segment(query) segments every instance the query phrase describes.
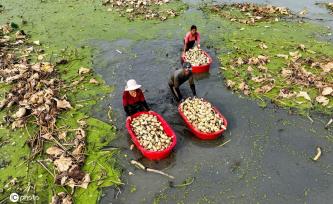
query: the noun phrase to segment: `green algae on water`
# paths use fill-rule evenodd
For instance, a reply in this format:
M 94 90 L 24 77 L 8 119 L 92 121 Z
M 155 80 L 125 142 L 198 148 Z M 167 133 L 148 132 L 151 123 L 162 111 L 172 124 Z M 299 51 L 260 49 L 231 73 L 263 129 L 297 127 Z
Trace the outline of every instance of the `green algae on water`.
M 76 189 L 74 196 L 75 202 L 82 203 L 82 201 L 92 203 L 97 202 L 101 192 L 101 188 L 105 186 L 117 185 L 121 185 L 119 171 L 116 167 L 116 162 L 113 155 L 116 151 L 108 152 L 104 152 L 100 151 L 101 147 L 108 144 L 115 136 L 115 131 L 112 125 L 103 122 L 88 116 L 89 110 L 99 100 L 101 95 L 109 94 L 112 89 L 102 83 L 96 84 L 89 83 L 89 79 L 81 80 L 77 86 L 80 87 L 78 92 L 72 91 L 60 90 L 61 94 L 69 97 L 74 108 L 67 112 L 62 113 L 58 116 L 57 125 L 60 129 L 70 129 L 74 130 L 78 128 L 78 121 L 86 120 L 88 126 L 87 133 L 86 159 L 83 168 L 84 171 L 90 174 L 91 181 L 88 189 Z M 45 155 L 39 155 L 33 160 L 29 160 L 30 150 L 25 142 L 36 132 L 36 126 L 28 123 L 27 127 L 13 131 L 5 128 L 0 129 L 0 131 L 6 137 L 1 137 L 1 154 L 2 158 L 6 158 L 3 162 L 1 170 L 0 181 L 4 187 L 4 191 L 0 196 L 1 201 L 7 199 L 12 192 L 16 192 L 20 195 L 30 195 L 38 196 L 38 200 L 42 203 L 49 202 L 54 194 L 65 191 L 70 193 L 71 189 L 59 186 L 54 184 L 54 167 Z M 69 63 L 64 65 L 58 65 L 57 69 L 60 73 L 66 85 L 70 85 L 72 81 L 78 79 L 78 69 L 82 66 L 91 66 L 90 55 L 86 56 L 90 51 L 86 49 L 83 50 L 75 49 L 75 57 L 83 57 L 84 60 L 71 59 L 69 54 L 63 56 L 55 54 L 46 50 L 45 56 L 49 56 L 58 62 L 58 57 L 62 59 L 66 58 Z M 45 141 L 44 150 L 52 145 Z M 82 104 L 82 99 L 89 99 L 89 102 Z M 99 141 L 101 137 L 107 138 L 103 142 Z M 5 85 L 1 91 L 9 90 Z M 89 75 L 89 78 L 94 77 L 98 79 L 98 76 Z M 81 104 L 76 103 L 80 100 L 81 98 Z M 1 115 L 6 114 L 2 110 Z M 79 106 L 83 108 L 77 108 Z
M 315 63 L 326 63 L 333 59 L 333 44 L 317 39 L 317 33 L 326 33 L 328 29 L 311 23 L 294 21 L 281 20 L 269 22 L 258 22 L 253 25 L 249 25 L 231 21 L 205 9 L 203 10 L 209 14 L 209 18 L 213 20 L 220 18 L 221 21 L 224 21 L 229 32 L 224 32 L 221 27 L 221 32 L 215 32 L 216 38 L 224 39 L 222 43 L 216 42 L 214 47 L 219 50 L 229 50 L 220 54 L 219 58 L 223 67 L 221 71 L 226 80 L 225 81 L 233 90 L 243 92 L 245 87 L 249 89 L 247 93 L 250 97 L 262 100 L 261 104 L 264 105 L 266 99 L 282 107 L 297 109 L 301 113 L 305 114 L 311 110 L 322 112 L 327 114 L 331 114 L 333 109 L 333 98 L 329 96 L 325 96 L 330 102 L 326 104 L 319 103 L 320 99 L 315 97 L 321 96 L 321 88 L 317 88 L 312 85 L 306 86 L 299 83 L 291 83 L 281 74 L 282 70 L 289 67 L 293 59 L 293 54 L 301 55 L 300 59 L 296 62 L 305 67 L 307 71 L 315 76 L 322 77 L 322 82 L 329 84 L 333 78 L 332 71 L 323 76 L 323 71 L 317 67 L 312 67 L 311 60 Z M 251 66 L 242 62 L 254 57 L 263 56 L 268 57 L 269 61 L 265 66 L 264 71 L 255 66 Z M 292 97 L 281 97 L 281 90 L 287 90 L 296 94 Z M 305 92 L 310 96 L 311 100 L 296 96 L 301 92 Z M 252 80 L 256 78 L 266 78 L 272 81 L 256 82 Z M 241 65 L 234 66 L 238 59 Z M 288 61 L 283 57 L 289 57 Z

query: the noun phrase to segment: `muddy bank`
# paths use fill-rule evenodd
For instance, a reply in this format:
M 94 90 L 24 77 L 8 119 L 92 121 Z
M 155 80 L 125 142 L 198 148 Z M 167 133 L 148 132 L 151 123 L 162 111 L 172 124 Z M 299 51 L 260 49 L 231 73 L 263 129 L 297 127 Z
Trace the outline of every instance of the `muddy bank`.
M 206 98 L 219 108 L 228 119 L 230 125 L 228 131 L 224 135 L 224 141 L 232 139 L 226 146 L 219 147 L 223 142 L 223 138 L 209 142 L 197 140 L 188 130 L 178 115 L 175 105 L 167 88 L 167 77 L 173 68 L 179 66 L 179 50 L 182 43 L 176 40 L 168 41 L 164 40 L 142 41 L 136 42 L 128 40 L 121 40 L 113 42 L 95 41 L 94 44 L 100 51 L 95 55 L 94 68 L 109 85 L 114 85 L 115 89 L 109 102 L 108 99 L 94 111 L 96 117 L 106 120 L 104 113 L 99 111 L 107 106 L 110 101 L 117 118 L 118 139 L 109 145 L 120 147 L 123 151 L 118 155 L 123 171 L 123 180 L 125 184 L 121 189 L 121 193 L 113 189 L 105 190 L 105 196 L 100 203 L 131 203 L 135 200 L 139 203 L 150 203 L 157 200 L 163 203 L 173 203 L 177 202 L 192 203 L 246 203 L 250 202 L 293 203 L 307 202 L 312 203 L 329 203 L 333 180 L 331 176 L 333 169 L 331 155 L 331 139 L 332 132 L 322 129 L 326 119 L 315 115 L 313 124 L 307 119 L 294 115 L 289 115 L 286 111 L 277 109 L 272 106 L 265 109 L 260 108 L 255 101 L 250 101 L 233 94 L 224 87 L 223 81 L 219 76 L 214 50 L 208 50 L 215 62 L 209 75 L 198 77 L 196 81 L 199 96 Z M 145 159 L 135 150 L 133 152 L 129 150 L 130 143 L 128 134 L 124 128 L 124 116 L 121 104 L 121 94 L 125 83 L 128 78 L 134 78 L 143 85 L 148 102 L 155 111 L 163 115 L 174 129 L 178 137 L 178 143 L 173 154 L 168 159 L 158 162 L 152 162 Z M 147 166 L 163 170 L 176 177 L 174 182 L 178 184 L 191 177 L 195 177 L 194 183 L 185 188 L 170 188 L 168 180 L 160 176 L 146 173 L 136 170 L 127 162 L 131 159 L 137 159 Z M 309 159 L 314 155 L 317 144 L 324 149 L 324 153 L 319 162 L 315 163 Z M 186 83 L 182 88 L 185 94 L 190 95 L 190 90 Z M 134 176 L 129 176 L 127 172 L 133 172 Z M 121 54 L 115 50 L 121 50 Z

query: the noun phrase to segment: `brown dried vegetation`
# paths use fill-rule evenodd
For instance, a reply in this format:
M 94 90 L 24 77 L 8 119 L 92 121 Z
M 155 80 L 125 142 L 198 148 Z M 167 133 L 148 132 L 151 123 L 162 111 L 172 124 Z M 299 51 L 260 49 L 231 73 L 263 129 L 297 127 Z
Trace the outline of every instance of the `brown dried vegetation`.
M 289 52 L 289 55 L 281 54 L 275 56 L 279 58 L 284 58 L 285 62 L 285 66 L 280 69 L 279 76 L 272 76 L 267 65 L 270 63 L 269 57 L 262 55 L 244 58 L 240 57 L 232 60 L 229 64 L 229 69 L 234 71 L 235 76 L 240 76 L 242 72 L 247 72 L 247 79 L 238 83 L 238 84 L 230 79 L 226 80 L 226 86 L 234 90 L 239 90 L 245 95 L 251 95 L 253 92 L 257 94 L 264 94 L 269 92 L 278 85 L 278 98 L 283 98 L 287 99 L 295 97 L 300 97 L 311 102 L 315 101 L 323 106 L 327 106 L 330 101 L 330 96 L 333 96 L 333 83 L 326 77 L 333 71 L 333 59 L 324 56 L 320 57 L 302 57 L 302 52 L 306 51 L 305 45 L 300 45 L 295 48 L 301 51 L 293 51 Z M 309 92 L 301 90 L 310 88 L 315 89 L 317 93 L 315 97 L 311 98 Z M 301 91 L 296 92 L 286 87 L 292 87 L 294 86 L 300 87 Z M 246 67 L 247 67 L 246 71 L 241 71 Z M 256 71 L 257 75 L 253 74 L 255 69 Z M 280 80 L 276 83 L 276 79 Z
M 217 13 L 223 17 L 229 19 L 230 21 L 237 22 L 244 24 L 252 25 L 258 22 L 276 20 L 274 21 L 278 21 L 278 17 L 285 16 L 290 16 L 291 12 L 287 8 L 283 7 L 278 7 L 270 5 L 260 5 L 249 3 L 232 3 L 234 4 L 229 4 L 215 5 L 210 7 L 210 11 Z M 239 11 L 242 15 L 237 14 Z M 266 50 L 265 46 L 262 47 Z
M 76 130 L 73 140 L 65 142 L 72 144 L 68 149 L 63 144 L 66 139 L 66 132 L 57 128 L 56 124 L 57 118 L 61 112 L 72 108 L 70 103 L 61 93 L 64 86 L 57 73 L 55 65 L 41 60 L 32 63 L 29 59 L 36 55 L 41 55 L 39 48 L 27 42 L 28 36 L 22 31 L 17 31 L 15 34 L 10 25 L 7 24 L 0 27 L 0 79 L 1 83 L 10 84 L 11 88 L 0 102 L 0 110 L 6 109 L 7 113 L 3 123 L 13 129 L 21 128 L 27 125 L 33 124 L 37 126 L 37 131 L 29 139 L 27 143 L 31 149 L 31 153 L 29 160 L 37 159 L 35 158 L 44 154 L 44 143 L 50 143 L 53 145 L 47 149 L 46 153 L 52 161 L 56 173 L 55 178 L 55 183 L 64 186 L 69 186 L 74 190 L 75 187 L 87 188 L 90 181 L 89 175 L 81 170 L 85 157 L 85 134 L 86 123 L 83 121 L 78 121 L 80 128 Z M 72 203 L 70 195 L 65 196 L 61 194 L 54 198 L 55 203 L 62 199 L 62 203 Z M 84 67 L 79 74 L 84 75 L 91 70 Z M 39 160 L 40 164 L 45 168 L 47 167 Z
M 159 10 L 158 7 L 164 4 L 166 4 L 170 2 L 169 0 L 104 0 L 103 5 L 107 6 L 111 6 L 111 10 L 115 10 L 116 11 L 122 16 L 127 16 L 129 20 L 134 20 L 135 18 L 142 17 L 147 20 L 148 19 L 160 19 L 162 22 L 170 17 L 174 17 L 180 14 L 173 9 Z

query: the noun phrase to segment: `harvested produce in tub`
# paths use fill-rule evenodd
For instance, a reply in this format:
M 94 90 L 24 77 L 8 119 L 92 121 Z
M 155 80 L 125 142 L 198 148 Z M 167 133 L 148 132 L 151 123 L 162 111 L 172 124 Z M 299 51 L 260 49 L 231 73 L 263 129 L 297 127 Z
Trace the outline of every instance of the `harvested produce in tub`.
M 166 134 L 161 124 L 156 116 L 148 114 L 141 114 L 141 115 L 133 119 L 131 123 L 132 128 L 141 146 L 147 150 L 154 151 L 161 151 L 167 149 L 172 143 L 172 138 L 166 135 Z
M 202 132 L 207 133 L 211 133 L 216 132 L 223 129 L 226 129 L 223 119 L 216 112 L 211 104 L 211 103 L 199 98 L 187 98 L 181 105 L 182 112 L 183 112 L 185 116 L 191 123 L 195 128 Z
M 191 63 L 192 66 L 197 66 L 209 64 L 209 59 L 207 55 L 200 49 L 198 47 L 194 47 L 193 49 L 188 50 L 185 54 L 185 59 L 186 61 Z

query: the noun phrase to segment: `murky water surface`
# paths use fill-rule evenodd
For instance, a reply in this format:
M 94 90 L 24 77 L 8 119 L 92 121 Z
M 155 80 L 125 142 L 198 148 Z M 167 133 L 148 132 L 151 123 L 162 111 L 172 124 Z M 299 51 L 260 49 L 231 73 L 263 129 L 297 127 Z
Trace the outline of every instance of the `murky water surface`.
M 214 141 L 202 141 L 195 138 L 185 126 L 178 113 L 167 86 L 168 77 L 172 71 L 180 66 L 179 59 L 181 44 L 180 39 L 143 41 L 137 42 L 124 39 L 115 42 L 97 41 L 92 43 L 98 50 L 94 59 L 94 67 L 97 73 L 101 75 L 108 84 L 115 86 L 115 90 L 110 98 L 97 106 L 93 111 L 95 116 L 106 121 L 108 120 L 105 113 L 110 102 L 113 108 L 114 122 L 118 129 L 119 138 L 110 145 L 121 149 L 119 156 L 119 163 L 123 170 L 123 181 L 125 185 L 119 189 L 111 188 L 106 188 L 101 203 L 151 203 L 155 200 L 164 203 L 298 203 L 331 203 L 333 190 L 333 172 L 332 131 L 323 128 L 328 117 L 313 116 L 314 123 L 304 117 L 289 114 L 286 110 L 277 109 L 272 106 L 265 109 L 260 108 L 256 101 L 252 101 L 242 98 L 226 89 L 218 71 L 218 66 L 215 50 L 208 50 L 215 62 L 211 68 L 210 74 L 196 76 L 196 85 L 198 96 L 205 98 L 214 104 L 228 119 L 229 127 L 222 137 Z M 131 143 L 124 125 L 125 119 L 121 98 L 126 81 L 131 78 L 135 78 L 142 85 L 147 100 L 153 110 L 161 114 L 169 123 L 177 134 L 178 143 L 173 153 L 167 159 L 157 162 L 150 161 L 142 157 L 137 150 L 128 150 Z M 309 18 L 325 18 L 328 26 L 332 17 L 327 16 L 327 11 L 313 5 L 313 1 L 258 1 L 262 3 L 270 3 L 282 6 L 287 6 L 296 11 L 309 8 Z M 164 171 L 174 176 L 173 184 L 180 184 L 184 181 L 194 179 L 193 184 L 180 188 L 170 187 L 170 180 L 162 176 L 137 170 L 128 163 L 132 159 L 138 160 L 146 166 Z M 310 158 L 314 156 L 317 145 L 323 148 L 324 152 L 319 162 L 313 162 Z M 180 88 L 184 95 L 190 96 L 191 92 L 187 83 Z M 226 140 L 231 140 L 228 144 L 221 146 Z M 135 175 L 129 176 L 129 171 Z

